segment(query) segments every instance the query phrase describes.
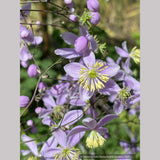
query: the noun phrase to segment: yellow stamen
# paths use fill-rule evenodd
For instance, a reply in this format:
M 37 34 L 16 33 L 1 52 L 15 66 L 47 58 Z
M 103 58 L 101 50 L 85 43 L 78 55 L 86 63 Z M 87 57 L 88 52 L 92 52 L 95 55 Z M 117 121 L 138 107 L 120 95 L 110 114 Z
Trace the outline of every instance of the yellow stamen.
M 86 144 L 88 148 L 96 148 L 103 145 L 105 141 L 105 140 L 97 131 L 93 130 L 93 132 L 92 130 L 89 136 L 88 136 L 86 140 Z
M 131 52 L 130 57 L 133 58 L 133 59 L 137 65 L 138 64 L 140 63 L 140 49 L 138 49 L 135 47 L 134 47 Z
M 97 88 L 97 90 L 101 89 L 105 87 L 104 84 L 105 83 L 109 80 L 109 76 L 108 74 L 104 74 L 100 72 L 102 71 L 108 67 L 109 66 L 105 66 L 104 62 L 98 61 L 90 68 L 92 69 L 89 69 L 85 67 L 81 67 L 80 74 L 81 75 L 78 82 L 80 83 L 80 86 L 84 86 L 82 87 L 88 91 L 91 90 L 89 91 L 94 92 Z

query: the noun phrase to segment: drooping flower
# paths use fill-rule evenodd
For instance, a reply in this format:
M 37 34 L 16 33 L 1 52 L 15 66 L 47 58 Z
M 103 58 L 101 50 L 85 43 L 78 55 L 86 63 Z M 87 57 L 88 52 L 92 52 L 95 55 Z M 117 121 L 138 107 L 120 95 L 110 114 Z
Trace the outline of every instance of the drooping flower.
M 31 77 L 32 78 L 37 76 L 38 74 L 37 70 L 37 66 L 33 64 L 31 64 L 28 69 L 28 73 L 29 77 Z
M 20 96 L 20 107 L 23 108 L 27 106 L 30 100 L 29 97 L 25 96 Z
M 75 62 L 70 63 L 64 66 L 64 71 L 65 69 L 66 73 L 72 77 L 77 78 L 81 88 L 92 93 L 95 93 L 93 92 L 98 91 L 106 86 L 105 85 L 110 78 L 111 77 L 115 75 L 119 69 L 119 66 L 117 65 L 111 65 L 104 62 L 100 60 L 96 60 L 93 52 L 89 52 L 91 53 L 87 56 L 83 58 L 84 64 L 85 65 Z
M 136 48 L 138 47 L 134 47 L 129 54 L 126 44 L 126 42 L 125 40 L 122 44 L 122 49 L 119 47 L 115 46 L 116 51 L 121 57 L 128 58 L 128 59 L 131 58 L 135 61 L 135 63 L 139 64 L 140 62 L 140 50 Z
M 84 119 L 83 118 L 83 123 L 87 126 L 84 126 L 80 125 L 73 128 L 69 134 L 69 136 L 82 132 L 87 131 L 91 131 L 89 135 L 86 140 L 86 144 L 88 148 L 95 148 L 99 147 L 103 145 L 105 141 L 105 137 L 106 138 L 109 136 L 107 135 L 108 131 L 107 128 L 101 127 L 110 121 L 114 119 L 119 117 L 119 116 L 111 114 L 108 115 L 104 116 L 104 117 L 97 122 L 97 121 L 89 117 Z
M 87 8 L 92 11 L 96 12 L 99 11 L 99 4 L 98 0 L 88 0 L 87 3 Z
M 91 12 L 91 16 L 92 16 L 90 20 L 90 21 L 93 25 L 97 25 L 98 24 L 100 20 L 100 16 L 99 12 Z

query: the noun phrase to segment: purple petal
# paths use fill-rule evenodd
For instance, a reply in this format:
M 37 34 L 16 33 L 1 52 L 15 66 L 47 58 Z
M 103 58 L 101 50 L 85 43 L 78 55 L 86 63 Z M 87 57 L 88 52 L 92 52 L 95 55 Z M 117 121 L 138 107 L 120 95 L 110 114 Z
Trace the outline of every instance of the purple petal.
M 65 48 L 61 49 L 56 49 L 55 52 L 56 55 L 59 55 L 65 58 L 70 59 L 80 57 L 80 55 L 72 48 Z
M 79 63 L 73 62 L 74 63 L 70 63 L 64 66 L 64 69 L 66 73 L 70 76 L 74 78 L 79 78 L 80 76 L 80 71 L 81 67 L 85 68 L 84 67 L 83 65 Z
M 43 108 L 41 112 L 39 114 L 39 118 L 43 118 L 49 115 L 52 111 L 51 107 L 50 109 L 45 109 Z
M 93 93 L 93 92 L 88 91 L 84 89 L 82 88 L 84 87 L 79 87 L 79 92 L 80 98 L 81 100 L 86 102 L 88 100 L 92 97 Z
M 89 130 L 90 130 L 90 129 L 84 126 L 80 125 L 75 127 L 70 131 L 70 134 L 69 132 L 68 137 L 78 133 L 83 132 Z
M 113 109 L 114 113 L 118 115 L 123 111 L 124 107 L 124 105 L 118 101 L 115 101 L 114 106 L 113 104 Z
M 55 157 L 53 156 L 57 153 L 58 153 L 62 151 L 62 148 L 56 147 L 55 148 L 46 150 L 43 155 L 43 156 L 45 159 L 46 160 L 52 160 L 50 159 Z
M 79 143 L 82 137 L 84 136 L 85 132 L 81 132 L 79 133 L 78 133 L 68 137 L 67 146 L 72 147 Z
M 83 124 L 85 124 L 90 130 L 91 128 L 91 130 L 95 128 L 97 124 L 97 121 L 89 117 L 84 119 L 83 118 L 83 122 L 82 120 Z
M 33 42 L 30 43 L 34 45 L 39 45 L 41 42 L 42 44 L 43 38 L 40 36 L 35 36 Z
M 62 105 L 66 103 L 67 103 L 67 99 L 69 95 L 68 96 L 68 92 L 64 92 L 58 96 L 56 101 L 57 105 Z
M 90 42 L 90 49 L 94 51 L 95 53 L 98 49 L 98 46 L 96 40 L 92 37 L 94 36 L 89 36 L 88 38 Z
M 127 46 L 127 42 L 125 40 L 122 44 L 123 51 L 124 49 L 127 53 L 128 51 Z
M 80 29 L 80 34 L 84 36 L 86 36 L 88 34 L 87 25 L 85 27 L 81 25 L 80 24 L 79 31 Z
M 103 136 L 107 135 L 108 137 L 108 129 L 103 127 L 100 127 L 96 130 Z
M 66 142 L 67 138 L 66 134 L 63 130 L 59 129 L 54 132 L 53 133 L 55 137 L 58 142 L 62 147 L 66 147 Z
M 107 57 L 106 59 L 108 63 L 112 63 L 115 64 L 114 60 L 110 57 Z
M 44 155 L 45 151 L 48 149 L 57 147 L 57 141 L 55 137 L 53 136 L 49 138 L 43 145 L 40 152 L 41 155 Z
M 43 99 L 44 105 L 48 108 L 52 108 L 56 106 L 54 99 L 53 100 L 52 96 L 48 95 L 44 95 L 46 96 L 43 96 L 42 101 Z
M 78 37 L 78 36 L 70 32 L 65 32 L 67 33 L 64 33 L 61 35 L 63 39 L 66 43 L 70 45 L 74 45 L 75 41 Z
M 90 54 L 84 57 L 83 56 L 83 60 L 86 66 L 89 68 L 95 64 L 95 56 L 93 52 L 90 52 Z
M 28 16 L 30 13 L 30 11 L 20 11 L 20 19 L 24 19 L 23 18 Z M 30 10 L 31 8 L 31 3 L 28 3 L 24 5 L 21 7 L 21 10 Z M 22 13 L 22 14 L 21 15 L 21 13 Z
M 127 57 L 125 58 L 129 57 L 129 53 L 122 49 L 116 46 L 115 48 L 117 53 L 122 57 Z
M 20 60 L 23 61 L 27 61 L 29 58 L 29 52 L 27 48 L 28 47 L 23 46 L 20 50 Z
M 126 73 L 122 70 L 119 70 L 117 74 L 116 73 L 115 78 L 117 81 L 121 81 L 124 80 L 125 74 Z
M 50 125 L 55 124 L 51 117 L 49 116 L 46 117 L 42 119 L 42 123 L 45 125 L 52 126 Z
M 71 99 L 70 102 L 71 105 L 76 106 L 85 106 L 87 103 L 86 102 L 81 100 L 82 99 L 76 98 L 75 99 Z
M 110 95 L 118 93 L 121 89 L 120 88 L 117 84 L 118 83 L 114 83 L 116 82 L 111 79 L 109 79 L 107 83 L 106 83 L 104 88 L 99 90 L 99 94 L 100 93 L 104 95 Z
M 29 148 L 34 155 L 37 156 L 38 156 L 38 151 L 37 146 L 35 142 L 36 141 L 33 141 L 25 143 Z M 22 135 L 21 137 L 23 142 L 24 142 L 28 141 L 33 140 L 33 139 L 25 135 Z
M 83 111 L 81 110 L 72 110 L 70 111 L 65 114 L 65 115 L 61 124 L 61 126 L 65 125 L 69 125 L 69 126 L 73 124 L 78 121 L 78 120 L 82 118 L 83 114 Z
M 87 111 L 88 116 L 89 115 L 94 119 L 96 119 L 97 115 L 98 117 L 98 113 L 96 109 L 97 108 L 94 108 L 91 106 L 90 106 Z
M 96 129 L 97 129 L 102 126 L 109 122 L 110 121 L 114 119 L 119 117 L 119 116 L 112 114 L 111 114 L 104 116 L 102 119 L 101 118 L 97 124 Z
M 124 81 L 125 83 L 125 87 L 129 87 L 129 89 L 138 90 L 140 90 L 140 82 L 138 81 L 134 78 L 130 76 L 126 76 Z
M 114 95 L 109 96 L 108 100 L 113 103 L 117 97 L 117 94 L 112 94 Z
M 111 77 L 115 76 L 118 72 L 120 68 L 119 65 L 111 63 L 108 63 L 107 65 L 108 67 L 100 72 L 102 73 L 110 75 L 108 76 Z
M 22 155 L 25 156 L 27 155 L 32 151 L 28 150 L 21 150 Z

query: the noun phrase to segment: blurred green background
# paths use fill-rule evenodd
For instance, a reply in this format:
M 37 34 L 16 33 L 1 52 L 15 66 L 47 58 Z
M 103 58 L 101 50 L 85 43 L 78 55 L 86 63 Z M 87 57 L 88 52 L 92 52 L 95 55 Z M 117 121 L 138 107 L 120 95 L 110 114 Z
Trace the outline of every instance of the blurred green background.
M 129 52 L 134 46 L 140 47 L 140 0 L 99 0 L 100 4 L 100 11 L 101 19 L 100 23 L 96 26 L 92 28 L 92 33 L 97 36 L 101 43 L 106 42 L 107 46 L 106 54 L 103 56 L 99 54 L 95 55 L 99 58 L 105 60 L 107 56 L 109 56 L 116 60 L 118 56 L 115 51 L 114 46 L 119 46 L 120 48 L 123 41 L 127 41 L 128 48 Z M 54 50 L 58 48 L 71 47 L 66 44 L 59 35 L 65 32 L 72 32 L 79 35 L 79 31 L 77 25 L 68 21 L 65 17 L 55 14 L 51 13 L 39 12 L 32 11 L 26 22 L 36 23 L 37 20 L 44 24 L 54 24 L 54 26 L 48 25 L 42 25 L 39 27 L 33 24 L 34 35 L 41 35 L 43 38 L 43 43 L 36 47 L 30 46 L 29 48 L 31 53 L 34 54 L 35 59 L 38 65 L 41 69 L 43 71 L 51 64 L 56 61 L 60 57 L 55 55 Z M 134 135 L 138 135 L 138 146 L 139 144 L 140 138 L 139 134 L 140 130 L 139 124 L 139 120 L 136 116 L 132 116 L 128 115 L 128 111 L 124 110 L 121 115 L 119 120 L 114 120 L 105 126 L 109 129 L 110 138 L 105 141 L 104 150 L 100 148 L 95 150 L 90 150 L 84 145 L 84 153 L 90 153 L 94 152 L 98 154 L 104 154 L 104 152 L 107 154 L 124 154 L 123 148 L 119 144 L 119 140 L 124 140 L 130 142 L 130 137 L 126 131 L 126 126 Z M 20 120 L 22 133 L 25 133 L 33 138 L 37 138 L 49 132 L 49 127 L 42 125 L 34 111 L 37 106 L 43 106 L 42 102 L 37 103 L 35 101 L 29 109 Z M 38 78 L 29 78 L 28 74 L 26 69 L 20 67 L 20 95 L 25 95 L 31 98 Z M 43 81 L 50 87 L 58 81 L 56 79 L 64 74 L 63 66 L 69 61 L 64 59 L 61 64 L 56 65 L 56 66 L 49 70 L 50 79 L 43 79 Z M 52 11 L 56 11 L 58 9 L 56 7 L 49 4 L 41 3 L 32 3 L 32 9 L 48 10 Z M 75 0 L 75 12 L 82 16 L 83 8 L 86 8 L 86 0 Z M 28 130 L 24 132 L 24 130 L 27 128 L 26 121 L 32 119 L 37 125 L 37 133 L 33 134 Z M 132 68 L 134 72 L 134 77 L 139 80 L 140 70 L 139 66 L 132 62 Z M 62 0 L 56 0 L 55 3 L 63 7 L 65 7 Z M 49 135 L 36 141 L 37 142 L 48 139 Z M 86 139 L 87 135 L 82 139 L 81 144 L 84 144 Z M 26 145 L 21 145 L 21 149 L 27 149 Z M 136 156 L 136 160 L 140 159 L 140 155 L 138 153 Z M 120 122 L 132 121 L 133 119 L 135 123 L 131 122 L 127 123 L 122 123 Z M 33 61 L 29 61 L 29 64 L 35 63 Z M 22 108 L 20 112 L 24 111 Z M 21 159 L 24 159 L 21 155 Z

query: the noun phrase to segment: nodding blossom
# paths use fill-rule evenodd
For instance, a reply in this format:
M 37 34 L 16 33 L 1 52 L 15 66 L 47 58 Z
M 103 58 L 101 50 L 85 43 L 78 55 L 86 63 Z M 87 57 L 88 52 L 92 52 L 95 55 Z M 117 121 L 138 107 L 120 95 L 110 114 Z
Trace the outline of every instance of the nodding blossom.
M 114 119 L 119 117 L 119 116 L 111 114 L 105 116 L 97 122 L 96 120 L 89 117 L 84 119 L 83 120 L 83 124 L 85 124 L 85 126 L 80 125 L 75 127 L 70 131 L 69 136 L 74 135 L 81 132 L 87 131 L 91 131 L 89 135 L 86 140 L 86 144 L 88 148 L 95 148 L 100 147 L 104 144 L 106 135 L 108 132 L 107 128 L 101 127 L 110 121 Z

